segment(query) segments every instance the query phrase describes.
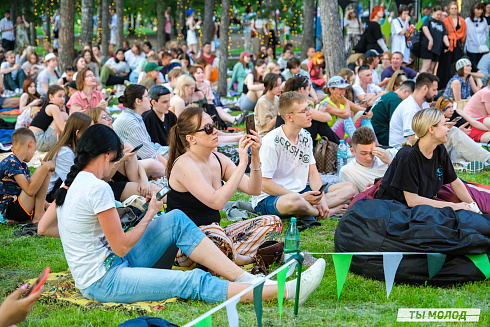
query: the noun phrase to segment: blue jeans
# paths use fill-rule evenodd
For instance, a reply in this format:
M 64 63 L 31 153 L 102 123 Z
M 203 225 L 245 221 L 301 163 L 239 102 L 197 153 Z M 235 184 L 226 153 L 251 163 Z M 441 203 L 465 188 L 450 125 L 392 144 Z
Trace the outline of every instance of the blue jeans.
M 169 247 L 175 245 L 188 256 L 202 240 L 205 236 L 194 223 L 181 210 L 175 210 L 151 221 L 143 235 L 125 257 L 116 259 L 103 277 L 84 290 L 80 290 L 84 297 L 101 302 L 108 302 L 129 303 L 141 301 L 159 301 L 174 297 L 197 299 L 208 302 L 220 302 L 226 300 L 228 287 L 228 282 L 212 276 L 211 274 L 199 269 L 184 271 L 150 268 L 156 263 Z

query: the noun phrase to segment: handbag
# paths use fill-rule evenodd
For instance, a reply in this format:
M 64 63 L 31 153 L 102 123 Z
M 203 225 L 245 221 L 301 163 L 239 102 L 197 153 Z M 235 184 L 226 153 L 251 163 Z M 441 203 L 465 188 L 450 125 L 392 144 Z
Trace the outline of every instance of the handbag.
M 490 52 L 490 50 L 488 46 L 486 45 L 479 45 L 478 50 L 479 53 L 486 53 Z
M 256 255 L 254 259 L 256 264 L 252 269 L 252 274 L 256 274 L 260 272 L 265 273 L 263 274 L 268 274 L 268 269 L 271 264 L 275 263 L 280 261 L 284 252 L 284 243 L 275 241 L 267 241 L 260 245 Z
M 325 174 L 332 173 L 337 173 L 337 153 L 338 145 L 335 143 L 330 141 L 325 137 L 321 137 L 324 139 L 317 144 L 314 155 L 318 172 Z

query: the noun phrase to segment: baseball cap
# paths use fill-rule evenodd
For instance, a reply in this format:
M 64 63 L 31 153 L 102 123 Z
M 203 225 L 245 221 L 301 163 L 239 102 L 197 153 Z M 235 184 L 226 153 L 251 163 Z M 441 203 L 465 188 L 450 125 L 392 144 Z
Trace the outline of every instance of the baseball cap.
M 250 57 L 252 56 L 251 53 L 250 53 L 246 51 L 245 51 L 240 54 L 240 58 L 241 60 L 244 56 L 248 56 Z
M 379 57 L 382 55 L 380 54 L 376 51 L 377 50 L 372 49 L 368 50 L 365 54 L 366 59 L 367 58 L 375 57 Z
M 158 66 L 156 63 L 152 62 L 148 62 L 144 67 L 144 72 L 148 72 L 147 73 L 151 71 L 158 70 L 158 71 L 162 69 L 164 67 L 162 66 Z
M 340 89 L 346 88 L 350 86 L 350 84 L 345 81 L 342 77 L 337 75 L 338 76 L 334 76 L 329 79 L 327 85 L 328 88 L 342 88 Z
M 54 53 L 50 53 L 46 55 L 45 58 L 45 62 L 49 61 L 50 60 L 55 59 L 57 58 L 55 54 Z
M 195 11 L 193 9 L 189 9 L 186 11 L 186 15 L 189 16 Z

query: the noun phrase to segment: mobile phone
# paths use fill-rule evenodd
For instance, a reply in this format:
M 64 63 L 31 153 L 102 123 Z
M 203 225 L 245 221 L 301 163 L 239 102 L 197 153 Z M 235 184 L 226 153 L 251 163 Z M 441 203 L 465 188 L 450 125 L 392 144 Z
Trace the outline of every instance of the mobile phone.
M 143 144 L 141 144 L 137 146 L 130 152 L 132 153 L 136 152 L 143 147 Z
M 159 201 L 166 195 L 171 191 L 171 188 L 167 186 L 163 187 L 156 195 L 156 199 Z
M 323 184 L 319 190 L 321 193 L 324 193 L 325 190 L 328 185 L 328 183 L 324 183 L 326 184 Z
M 29 290 L 25 293 L 23 297 L 27 297 L 32 293 L 33 293 L 37 292 L 47 279 L 50 272 L 50 267 L 46 267 L 44 271 L 41 273 L 37 279 L 33 284 Z
M 112 100 L 114 96 L 112 95 L 109 96 L 109 97 L 104 100 L 108 103 Z
M 451 122 L 457 122 L 458 121 L 463 117 L 459 116 L 450 121 Z
M 245 117 L 246 124 L 246 128 L 247 134 L 251 134 L 251 130 L 255 131 L 255 123 L 254 114 L 250 114 Z
M 372 106 L 368 106 L 364 112 L 363 114 L 366 114 L 371 110 Z

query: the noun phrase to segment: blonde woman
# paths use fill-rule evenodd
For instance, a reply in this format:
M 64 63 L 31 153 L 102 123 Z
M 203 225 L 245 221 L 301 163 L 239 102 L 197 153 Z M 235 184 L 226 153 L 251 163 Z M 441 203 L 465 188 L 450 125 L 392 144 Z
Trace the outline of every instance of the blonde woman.
M 416 113 L 412 122 L 412 128 L 417 137 L 404 143 L 386 172 L 378 192 L 378 199 L 395 200 L 412 207 L 419 205 L 428 205 L 438 208 L 451 207 L 455 210 L 468 209 L 467 204 L 474 202 L 463 183 L 457 176 L 452 165 L 450 157 L 444 145 L 447 141 L 449 129 L 442 111 L 435 109 L 425 109 Z M 460 203 L 444 202 L 435 200 L 435 197 L 444 184 L 449 184 L 458 198 L 463 202 Z

